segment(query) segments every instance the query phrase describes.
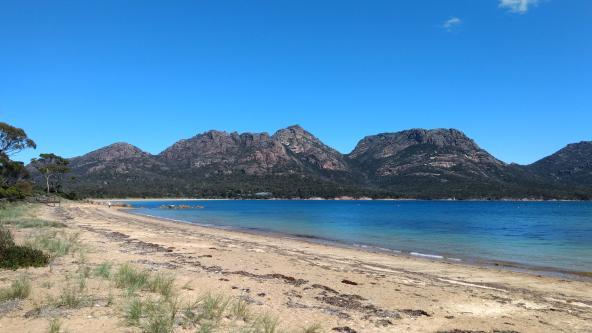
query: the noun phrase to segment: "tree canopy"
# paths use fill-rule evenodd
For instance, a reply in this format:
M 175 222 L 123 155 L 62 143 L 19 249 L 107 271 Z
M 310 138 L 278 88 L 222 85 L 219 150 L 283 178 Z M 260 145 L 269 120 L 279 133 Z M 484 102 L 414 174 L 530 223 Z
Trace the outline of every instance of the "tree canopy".
M 0 122 L 0 158 L 2 154 L 7 157 L 24 149 L 31 148 L 36 148 L 36 145 L 34 141 L 28 137 L 26 133 L 23 129 L 15 127 L 3 122 Z

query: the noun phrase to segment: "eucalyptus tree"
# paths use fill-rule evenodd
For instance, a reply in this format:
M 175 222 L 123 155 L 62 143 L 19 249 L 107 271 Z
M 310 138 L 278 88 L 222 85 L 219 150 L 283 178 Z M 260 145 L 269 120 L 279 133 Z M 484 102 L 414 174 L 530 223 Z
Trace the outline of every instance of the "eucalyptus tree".
M 36 145 L 34 141 L 28 137 L 26 133 L 23 129 L 15 127 L 3 122 L 0 122 L 0 154 L 7 158 L 15 153 L 16 153 L 28 148 L 36 149 Z
M 50 191 L 50 180 L 55 177 L 56 183 L 62 175 L 70 171 L 68 167 L 69 161 L 68 159 L 61 157 L 52 153 L 39 154 L 39 158 L 33 158 L 31 161 L 31 165 L 45 178 L 47 194 L 49 195 Z
M 4 122 L 0 122 L 0 186 L 11 186 L 27 176 L 26 168 L 22 162 L 12 161 L 9 156 L 28 148 L 36 148 L 35 142 L 29 138 L 24 130 L 13 126 Z

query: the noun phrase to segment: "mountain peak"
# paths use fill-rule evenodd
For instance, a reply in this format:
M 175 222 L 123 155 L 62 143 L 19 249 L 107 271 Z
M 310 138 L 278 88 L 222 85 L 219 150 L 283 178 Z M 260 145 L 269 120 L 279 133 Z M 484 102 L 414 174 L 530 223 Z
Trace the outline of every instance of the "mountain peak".
M 150 156 L 150 154 L 146 152 L 135 146 L 125 142 L 117 142 L 110 145 L 100 148 L 85 155 L 80 157 L 81 158 L 105 161 L 118 160 L 123 159 L 136 158 Z
M 370 177 L 404 177 L 399 179 L 411 179 L 405 177 L 417 177 L 437 182 L 446 182 L 454 180 L 476 178 L 487 179 L 498 178 L 504 163 L 498 160 L 482 149 L 471 139 L 462 132 L 455 129 L 425 129 L 417 128 L 391 133 L 383 133 L 366 137 L 362 139 L 348 157 L 360 167 L 366 170 L 370 170 Z
M 592 184 L 592 141 L 581 141 L 581 142 L 569 144 L 553 154 L 538 161 L 528 166 L 529 169 L 544 177 L 551 177 L 555 180 L 573 184 Z
M 441 147 L 449 146 L 471 151 L 474 150 L 481 150 L 479 146 L 462 132 L 456 129 L 443 129 L 445 128 L 429 129 L 415 128 L 392 133 L 382 133 L 375 135 L 367 136 L 361 140 L 350 154 L 350 158 L 357 158 L 363 155 L 370 153 L 377 158 L 382 158 L 391 156 L 413 145 L 420 144 L 429 144 Z
M 287 129 L 299 131 L 305 131 L 304 128 L 297 124 L 293 124 L 295 125 L 291 125 L 285 128 Z
M 339 152 L 321 142 L 318 138 L 298 125 L 293 125 L 283 129 L 278 130 L 272 137 L 283 145 L 294 154 L 298 156 L 301 161 L 315 166 L 320 169 L 336 171 L 344 171 L 349 169 L 347 163 Z

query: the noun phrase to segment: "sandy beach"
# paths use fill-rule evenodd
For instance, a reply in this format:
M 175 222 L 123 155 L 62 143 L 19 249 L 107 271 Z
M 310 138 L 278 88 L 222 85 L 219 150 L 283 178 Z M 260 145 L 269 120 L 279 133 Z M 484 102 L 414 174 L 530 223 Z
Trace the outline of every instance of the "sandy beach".
M 69 255 L 56 258 L 50 267 L 32 268 L 15 271 L 0 271 L 0 286 L 5 286 L 24 272 L 31 278 L 33 286 L 30 298 L 18 302 L 0 306 L 0 332 L 45 332 L 51 318 L 60 317 L 67 332 L 133 332 L 139 330 L 125 326 L 121 311 L 127 295 L 113 288 L 108 280 L 89 278 L 86 287 L 93 300 L 88 306 L 72 309 L 45 306 L 44 301 L 58 293 L 66 275 L 74 274 L 82 263 L 92 268 L 107 260 L 116 265 L 127 263 L 155 272 L 168 272 L 174 275 L 178 298 L 182 301 L 198 297 L 209 291 L 247 300 L 253 312 L 271 314 L 279 318 L 282 331 L 299 331 L 318 323 L 324 332 L 592 332 L 592 282 L 448 262 L 378 253 L 314 243 L 288 237 L 261 235 L 191 225 L 129 214 L 125 210 L 84 203 L 66 203 L 60 207 L 38 206 L 33 210 L 37 217 L 66 224 L 69 233 L 78 232 L 80 243 L 85 245 L 84 259 L 79 255 Z M 36 230 L 14 229 L 17 241 L 26 241 Z M 175 331 L 194 332 L 195 328 L 178 327 Z M 112 294 L 116 295 L 114 302 L 105 302 Z

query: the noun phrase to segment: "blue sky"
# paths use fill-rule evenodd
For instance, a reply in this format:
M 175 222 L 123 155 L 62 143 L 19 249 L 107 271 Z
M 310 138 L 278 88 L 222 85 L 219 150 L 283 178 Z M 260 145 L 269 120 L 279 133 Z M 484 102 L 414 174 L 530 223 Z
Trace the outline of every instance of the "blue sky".
M 359 1 L 336 0 L 210 1 L 17 1 L 0 1 L 0 120 L 24 128 L 38 144 L 38 149 L 20 153 L 16 159 L 27 160 L 41 152 L 55 152 L 69 158 L 118 141 L 126 141 L 155 154 L 176 141 L 210 129 L 233 131 L 273 131 L 292 124 L 299 124 L 341 152 L 349 152 L 364 135 L 414 128 L 457 127 L 494 155 L 507 162 L 530 163 L 571 143 L 592 138 L 592 0 L 489 0 Z

